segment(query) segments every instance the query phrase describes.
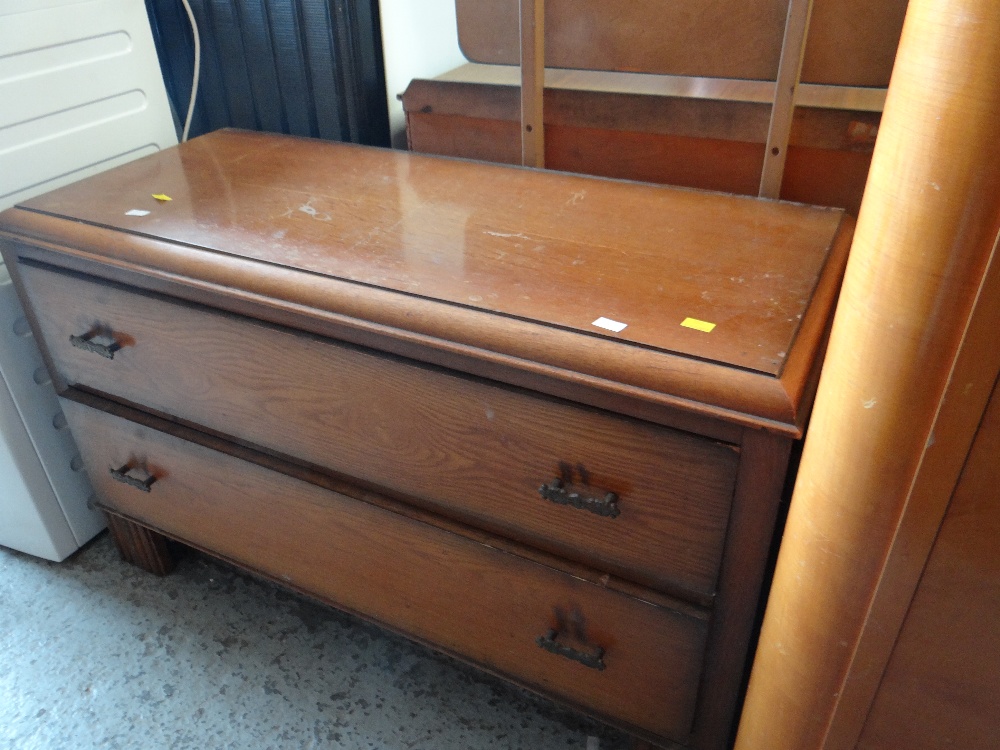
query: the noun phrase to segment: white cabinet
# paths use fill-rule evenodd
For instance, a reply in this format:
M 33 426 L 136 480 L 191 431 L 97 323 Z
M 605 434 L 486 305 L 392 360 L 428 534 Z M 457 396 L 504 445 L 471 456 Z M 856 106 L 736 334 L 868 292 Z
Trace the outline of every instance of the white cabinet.
M 178 141 L 142 0 L 0 0 L 0 209 L 94 173 L 156 152 Z M 62 560 L 103 528 L 103 517 L 86 506 L 91 492 L 39 356 L 6 270 L 0 262 L 0 544 L 51 560 Z

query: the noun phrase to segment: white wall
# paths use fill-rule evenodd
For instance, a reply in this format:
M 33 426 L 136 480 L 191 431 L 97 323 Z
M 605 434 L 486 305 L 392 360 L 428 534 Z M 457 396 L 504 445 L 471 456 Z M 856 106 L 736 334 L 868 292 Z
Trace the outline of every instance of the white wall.
M 390 123 L 393 145 L 398 148 L 405 148 L 405 117 L 397 95 L 403 92 L 412 79 L 433 77 L 467 62 L 458 47 L 455 4 L 454 0 L 380 0 L 380 10 Z

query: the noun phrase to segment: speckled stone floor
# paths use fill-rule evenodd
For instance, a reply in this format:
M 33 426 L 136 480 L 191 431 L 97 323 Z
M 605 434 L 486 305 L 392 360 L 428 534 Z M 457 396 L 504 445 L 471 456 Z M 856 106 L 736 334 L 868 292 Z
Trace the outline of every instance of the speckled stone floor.
M 498 748 L 608 750 L 627 747 L 627 738 L 611 729 L 406 640 L 194 554 L 186 555 L 173 575 L 160 580 L 120 561 L 106 534 L 62 564 L 49 563 L 0 547 L 0 747 L 11 750 L 66 750 L 153 748 L 212 750 L 230 748 L 243 750 L 296 748 L 477 750 Z

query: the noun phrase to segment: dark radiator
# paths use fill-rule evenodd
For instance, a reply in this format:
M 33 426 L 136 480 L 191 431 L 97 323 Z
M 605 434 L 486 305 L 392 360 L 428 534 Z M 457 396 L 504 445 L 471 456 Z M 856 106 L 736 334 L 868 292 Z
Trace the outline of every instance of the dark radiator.
M 190 137 L 229 126 L 375 145 L 389 145 L 389 130 L 377 0 L 190 0 L 201 33 L 201 79 Z M 180 0 L 145 0 L 168 93 L 178 118 L 182 121 L 187 113 L 193 67 L 193 40 L 187 16 Z

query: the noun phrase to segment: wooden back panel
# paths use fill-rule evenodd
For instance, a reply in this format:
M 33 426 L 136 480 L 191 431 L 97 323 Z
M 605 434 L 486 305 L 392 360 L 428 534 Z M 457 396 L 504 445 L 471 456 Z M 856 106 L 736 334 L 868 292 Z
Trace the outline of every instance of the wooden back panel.
M 788 3 L 781 0 L 702 0 L 684 3 L 667 3 L 660 0 L 633 0 L 623 3 L 609 3 L 598 0 L 549 0 L 546 5 L 546 65 L 550 67 L 641 72 L 658 74 L 776 80 Z M 887 86 L 899 38 L 907 0 L 815 0 L 802 75 L 804 82 L 856 86 Z M 459 43 L 469 61 L 517 65 L 519 60 L 518 0 L 456 0 Z
M 771 106 L 767 103 L 558 88 L 553 86 L 552 74 L 545 92 L 546 164 L 550 169 L 756 196 L 764 159 Z M 518 92 L 507 67 L 468 65 L 448 73 L 448 79 L 413 80 L 402 96 L 411 151 L 455 156 L 509 164 L 520 163 L 520 130 Z M 881 114 L 874 112 L 797 106 L 794 113 L 781 193 L 783 199 L 810 204 L 840 207 L 857 216 Z M 460 80 L 465 70 L 468 78 L 495 79 L 492 83 Z M 587 77 L 619 74 L 589 73 Z

